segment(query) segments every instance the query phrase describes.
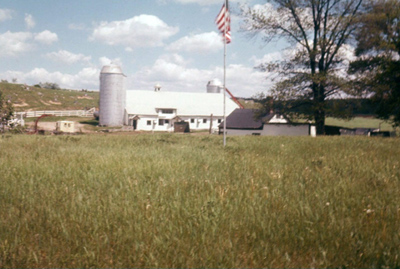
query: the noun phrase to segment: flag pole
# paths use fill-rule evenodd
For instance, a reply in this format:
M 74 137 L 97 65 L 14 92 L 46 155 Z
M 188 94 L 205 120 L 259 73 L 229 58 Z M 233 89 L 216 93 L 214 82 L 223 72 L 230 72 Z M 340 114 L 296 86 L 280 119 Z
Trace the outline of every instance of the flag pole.
M 228 5 L 227 1 L 229 0 L 224 0 L 225 8 L 225 12 L 224 21 L 225 19 L 224 26 L 224 61 L 223 88 L 223 145 L 225 148 L 226 144 L 226 46 L 227 48 L 226 44 L 227 38 L 226 40 L 227 24 L 227 19 Z

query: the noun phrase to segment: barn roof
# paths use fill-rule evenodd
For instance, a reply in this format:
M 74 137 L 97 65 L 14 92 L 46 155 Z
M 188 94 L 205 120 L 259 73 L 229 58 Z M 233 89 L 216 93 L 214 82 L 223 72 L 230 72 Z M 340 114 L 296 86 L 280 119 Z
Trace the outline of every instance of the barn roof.
M 178 92 L 157 91 L 135 90 L 128 90 L 126 93 L 126 110 L 128 114 L 147 115 L 157 115 L 157 109 L 176 109 L 179 116 L 209 116 L 213 113 L 213 116 L 223 116 L 223 94 L 217 93 L 200 93 Z M 228 97 L 226 97 L 226 114 L 229 115 L 234 109 L 238 108 L 238 105 Z
M 235 109 L 226 119 L 226 128 L 231 129 L 262 129 L 263 127 L 263 123 L 261 119 L 255 119 L 254 113 L 254 109 Z M 220 127 L 224 126 L 221 123 Z

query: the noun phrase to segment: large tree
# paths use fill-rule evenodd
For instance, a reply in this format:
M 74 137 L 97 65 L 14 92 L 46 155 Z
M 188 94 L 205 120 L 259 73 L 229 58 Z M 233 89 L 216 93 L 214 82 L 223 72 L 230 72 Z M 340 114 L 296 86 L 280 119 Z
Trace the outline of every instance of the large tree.
M 377 108 L 376 112 L 379 117 L 386 120 L 392 120 L 395 125 L 400 126 L 400 0 L 374 0 L 366 2 L 366 7 L 367 13 L 362 17 L 360 27 L 356 33 L 357 45 L 356 54 L 359 58 L 350 64 L 349 73 L 355 76 L 355 87 L 371 95 L 371 99 L 375 103 Z
M 348 48 L 347 43 L 357 27 L 359 13 L 361 12 L 363 0 L 267 0 L 265 6 L 245 7 L 242 12 L 245 18 L 245 30 L 256 33 L 262 33 L 264 39 L 267 43 L 284 38 L 291 44 L 291 53 L 287 53 L 286 58 L 278 62 L 263 64 L 259 66 L 263 70 L 279 74 L 279 79 L 272 91 L 273 97 L 282 101 L 288 101 L 293 105 L 303 107 L 298 111 L 315 120 L 317 134 L 325 134 L 325 118 L 328 113 L 335 117 L 335 111 L 327 111 L 326 100 L 333 96 L 337 97 L 344 92 L 348 95 L 345 85 L 344 73 Z

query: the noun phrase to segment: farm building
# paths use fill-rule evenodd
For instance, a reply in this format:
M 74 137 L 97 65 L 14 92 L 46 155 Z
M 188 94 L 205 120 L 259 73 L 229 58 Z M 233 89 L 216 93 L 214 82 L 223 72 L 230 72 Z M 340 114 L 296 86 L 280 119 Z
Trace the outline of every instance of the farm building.
M 176 92 L 161 91 L 161 86 L 156 85 L 154 90 L 124 90 L 124 80 L 125 76 L 122 72 L 121 68 L 115 65 L 103 66 L 100 76 L 100 109 L 99 113 L 100 121 L 100 125 L 107 126 L 121 126 L 123 125 L 132 126 L 134 130 L 155 131 L 166 131 L 170 132 L 174 130 L 174 123 L 179 122 L 188 122 L 190 130 L 204 130 L 213 129 L 218 130 L 218 126 L 223 120 L 223 102 L 224 95 L 221 90 L 220 82 L 217 80 L 210 81 L 204 93 Z M 237 108 L 240 107 L 232 100 L 226 97 L 226 115 L 228 115 Z
M 267 115 L 261 119 L 256 119 L 255 114 L 253 109 L 236 109 L 227 117 L 226 124 L 226 135 L 254 135 L 277 136 L 306 136 L 310 135 L 310 130 L 311 128 L 309 124 L 295 124 L 291 123 L 283 116 L 277 113 L 271 113 Z M 223 124 L 219 124 L 220 132 L 221 134 L 223 131 Z
M 70 133 L 74 133 L 75 131 L 75 122 L 73 121 L 57 121 L 56 126 L 56 131 L 61 132 Z

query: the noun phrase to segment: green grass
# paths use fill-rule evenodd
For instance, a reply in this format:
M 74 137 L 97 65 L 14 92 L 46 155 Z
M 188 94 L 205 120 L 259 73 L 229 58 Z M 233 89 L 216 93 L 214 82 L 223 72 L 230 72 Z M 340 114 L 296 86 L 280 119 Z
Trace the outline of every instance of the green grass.
M 14 107 L 15 111 L 40 110 L 78 110 L 87 108 L 98 107 L 99 101 L 99 92 L 84 92 L 73 90 L 60 89 L 59 90 L 40 88 L 18 84 L 4 83 L 3 81 L 0 85 L 0 90 L 4 95 L 6 99 L 11 101 L 15 105 Z
M 393 128 L 391 123 L 376 118 L 370 117 L 356 117 L 350 120 L 345 120 L 333 118 L 327 118 L 326 121 L 326 125 L 338 126 L 348 128 L 377 128 L 375 129 L 381 128 L 382 131 L 393 131 Z
M 0 267 L 208 267 L 352 267 L 367 268 L 400 266 L 400 169 L 400 140 L 362 137 L 228 137 L 227 147 L 223 148 L 221 136 L 200 136 L 165 134 L 148 135 L 32 136 L 15 135 L 0 139 Z
M 90 117 L 82 117 L 70 116 L 72 117 L 66 116 L 61 117 L 53 116 L 47 116 L 49 117 L 44 117 L 39 120 L 39 124 L 41 122 L 50 122 L 65 121 L 75 121 L 81 123 L 90 125 L 94 125 L 96 122 L 98 126 L 98 121 Z M 37 119 L 37 117 L 34 117 L 30 118 L 25 118 L 24 120 L 26 123 L 31 122 L 35 122 Z

